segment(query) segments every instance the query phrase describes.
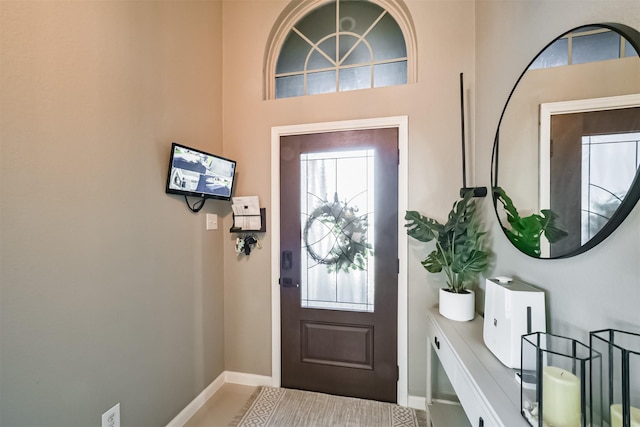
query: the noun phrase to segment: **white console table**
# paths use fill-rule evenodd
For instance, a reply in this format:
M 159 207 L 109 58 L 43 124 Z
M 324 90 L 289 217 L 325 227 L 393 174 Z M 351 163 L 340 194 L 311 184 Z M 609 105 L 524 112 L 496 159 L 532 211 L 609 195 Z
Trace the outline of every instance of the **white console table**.
M 428 421 L 435 427 L 443 426 L 450 427 L 455 426 L 492 427 L 496 426 L 509 427 L 525 427 L 530 426 L 520 413 L 520 386 L 514 378 L 515 371 L 504 366 L 483 343 L 483 318 L 477 315 L 472 322 L 459 322 L 448 320 L 439 314 L 436 307 L 427 312 L 427 333 L 430 345 L 427 354 L 427 407 Z M 433 401 L 432 365 L 434 357 L 438 358 L 453 387 L 462 407 Z

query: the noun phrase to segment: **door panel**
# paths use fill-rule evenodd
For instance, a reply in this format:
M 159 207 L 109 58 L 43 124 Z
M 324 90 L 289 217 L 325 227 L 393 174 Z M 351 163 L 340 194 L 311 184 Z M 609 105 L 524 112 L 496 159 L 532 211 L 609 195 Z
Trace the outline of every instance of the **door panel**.
M 281 281 L 281 285 L 282 386 L 349 396 L 395 402 L 397 383 L 397 292 L 398 268 L 397 247 L 398 212 L 397 203 L 398 169 L 398 134 L 395 128 L 289 136 L 281 138 Z
M 364 369 L 373 369 L 373 327 L 369 325 L 354 325 L 330 324 L 307 321 L 302 321 L 301 358 L 303 362 Z

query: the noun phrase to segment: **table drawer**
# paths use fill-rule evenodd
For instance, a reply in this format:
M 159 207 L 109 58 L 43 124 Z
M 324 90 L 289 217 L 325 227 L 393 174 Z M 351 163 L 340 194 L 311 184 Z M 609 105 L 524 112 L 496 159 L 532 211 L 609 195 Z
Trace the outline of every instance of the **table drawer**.
M 473 427 L 504 427 L 503 423 L 496 419 L 492 411 L 485 401 L 481 393 L 477 391 L 477 388 L 472 379 L 467 376 L 463 368 L 460 368 L 457 375 L 454 380 L 454 387 L 459 400 L 463 407 L 465 412 Z
M 430 341 L 432 347 L 436 353 L 440 362 L 451 382 L 454 383 L 456 375 L 458 363 L 453 351 L 448 342 L 443 336 L 444 335 L 440 329 L 429 319 L 427 319 L 427 331 Z

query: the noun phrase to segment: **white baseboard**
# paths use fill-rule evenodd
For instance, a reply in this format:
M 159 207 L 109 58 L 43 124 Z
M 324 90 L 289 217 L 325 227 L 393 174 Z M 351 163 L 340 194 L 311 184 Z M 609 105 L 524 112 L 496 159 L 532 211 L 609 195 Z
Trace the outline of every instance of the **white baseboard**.
M 182 427 L 220 388 L 226 381 L 226 376 L 224 371 L 208 386 L 173 419 L 168 423 L 166 427 Z
M 272 386 L 272 377 L 238 372 L 224 371 L 191 402 L 172 420 L 168 423 L 166 427 L 183 427 L 189 419 L 226 383 L 254 386 Z
M 260 375 L 229 371 L 225 371 L 225 382 L 230 383 L 243 385 L 256 386 L 272 386 L 273 380 L 271 376 L 264 376 Z
M 426 397 L 414 396 L 409 395 L 408 398 L 407 406 L 414 409 L 425 410 L 426 408 Z

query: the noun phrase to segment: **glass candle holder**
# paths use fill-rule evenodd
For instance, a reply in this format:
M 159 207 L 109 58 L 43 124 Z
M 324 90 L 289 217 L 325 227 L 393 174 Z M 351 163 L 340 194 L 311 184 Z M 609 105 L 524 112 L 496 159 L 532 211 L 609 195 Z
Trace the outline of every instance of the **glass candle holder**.
M 531 426 L 544 427 L 587 427 L 590 423 L 590 391 L 591 387 L 590 374 L 594 356 L 587 345 L 573 339 L 546 333 L 538 332 L 521 336 L 521 367 L 520 371 L 521 393 L 521 413 Z
M 592 371 L 593 393 L 592 418 L 594 426 L 627 427 L 640 427 L 640 334 L 611 329 L 590 332 L 590 347 L 592 352 L 602 356 L 602 366 L 599 370 L 594 366 Z

